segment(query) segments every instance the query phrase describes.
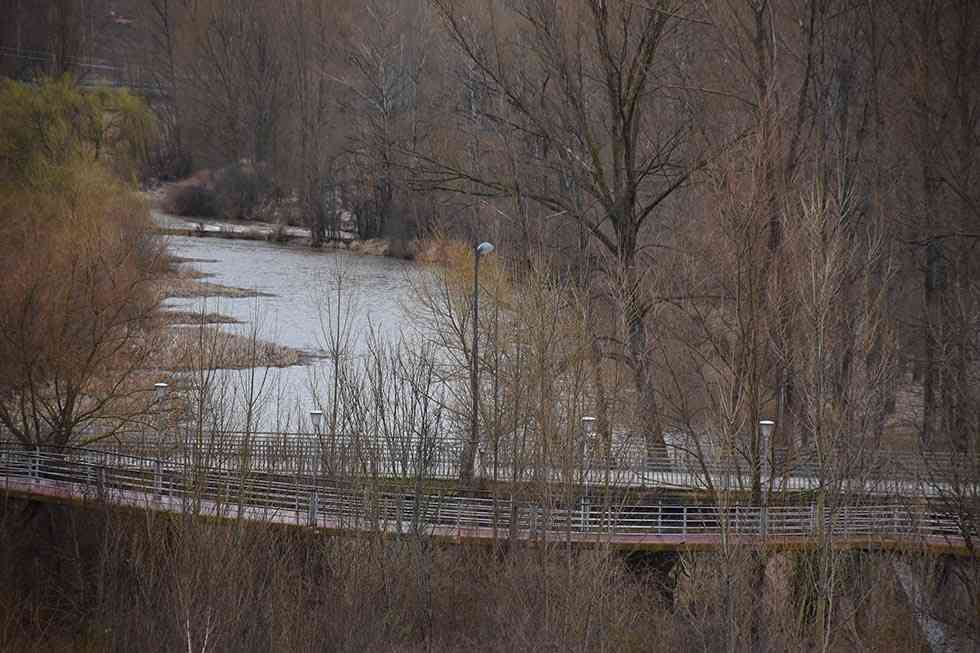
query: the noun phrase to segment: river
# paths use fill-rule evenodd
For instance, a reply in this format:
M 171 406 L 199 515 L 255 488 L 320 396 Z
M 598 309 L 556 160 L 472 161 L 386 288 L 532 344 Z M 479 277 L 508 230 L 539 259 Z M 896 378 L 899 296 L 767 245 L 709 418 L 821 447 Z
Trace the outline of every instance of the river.
M 323 354 L 326 344 L 320 318 L 328 303 L 337 305 L 336 287 L 337 269 L 341 270 L 355 305 L 352 314 L 355 353 L 363 353 L 369 329 L 388 339 L 397 339 L 407 328 L 407 304 L 411 296 L 411 275 L 418 274 L 419 266 L 401 260 L 331 251 L 320 252 L 256 241 L 174 236 L 167 239 L 172 255 L 194 260 L 187 264 L 209 275 L 204 281 L 257 291 L 267 296 L 255 298 L 171 298 L 164 303 L 168 309 L 198 311 L 204 305 L 207 312 L 220 313 L 242 321 L 245 325 L 225 325 L 220 328 L 242 332 L 257 324 L 260 338 L 304 351 L 310 355 L 307 365 L 258 371 L 269 376 L 261 427 L 272 429 L 284 427 L 285 409 L 289 411 L 289 423 L 295 426 L 298 415 L 302 420 L 316 405 L 312 389 L 323 385 L 331 377 L 329 360 L 317 357 Z M 239 389 L 248 377 L 247 371 L 228 371 L 225 377 Z

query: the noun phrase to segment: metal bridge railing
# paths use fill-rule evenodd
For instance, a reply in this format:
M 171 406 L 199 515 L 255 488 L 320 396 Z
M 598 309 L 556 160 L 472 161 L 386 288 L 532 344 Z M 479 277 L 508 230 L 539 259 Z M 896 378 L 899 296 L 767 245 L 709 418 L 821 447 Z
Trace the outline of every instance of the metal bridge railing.
M 292 522 L 333 529 L 381 529 L 391 531 L 447 531 L 461 536 L 476 529 L 478 537 L 516 532 L 548 535 L 555 538 L 576 534 L 648 536 L 737 535 L 777 537 L 783 539 L 810 539 L 820 537 L 909 538 L 938 537 L 961 542 L 964 526 L 956 516 L 918 501 L 824 507 L 814 505 L 761 507 L 741 505 L 632 504 L 602 505 L 582 496 L 569 505 L 528 500 L 504 500 L 494 496 L 447 493 L 416 493 L 379 486 L 330 484 L 314 476 L 261 474 L 153 459 L 89 449 L 48 450 L 0 447 L 0 473 L 5 488 L 41 495 L 62 495 L 173 511 L 194 512 Z
M 289 473 L 328 472 L 335 476 L 369 476 L 395 479 L 416 478 L 451 480 L 459 478 L 462 447 L 456 440 L 435 441 L 303 434 L 214 432 L 198 440 L 187 435 L 129 434 L 103 439 L 87 446 L 94 452 L 131 460 L 133 465 L 147 464 L 139 461 L 160 460 L 165 466 L 197 463 L 227 471 L 243 468 L 254 472 Z M 517 482 L 540 481 L 628 487 L 663 487 L 683 489 L 749 489 L 754 481 L 753 467 L 743 460 L 699 460 L 670 445 L 660 456 L 649 456 L 641 445 L 619 448 L 612 458 L 576 456 L 563 452 L 552 461 L 539 461 L 533 452 L 479 449 L 476 470 L 478 478 Z M 879 496 L 935 496 L 964 488 L 976 494 L 980 493 L 980 461 L 947 452 L 922 453 L 882 450 L 838 454 L 841 464 L 823 464 L 812 455 L 790 455 L 776 451 L 771 479 L 762 479 L 775 492 L 803 492 L 831 487 L 839 492 Z M 16 443 L 0 442 L 0 446 L 17 447 Z

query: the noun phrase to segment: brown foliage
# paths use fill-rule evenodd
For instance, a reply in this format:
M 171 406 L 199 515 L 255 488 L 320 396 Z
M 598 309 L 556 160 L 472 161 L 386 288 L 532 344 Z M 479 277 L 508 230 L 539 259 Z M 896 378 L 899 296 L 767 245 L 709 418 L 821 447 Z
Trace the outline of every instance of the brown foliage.
M 160 247 L 149 233 L 148 212 L 142 201 L 127 192 L 96 164 L 70 166 L 62 192 L 5 194 L 0 199 L 3 216 L 0 264 L 0 303 L 5 307 L 0 320 L 0 424 L 24 442 L 64 443 L 74 438 L 86 423 L 119 407 L 133 391 L 127 383 L 153 346 L 144 329 L 156 309 L 156 298 L 148 283 L 160 264 Z

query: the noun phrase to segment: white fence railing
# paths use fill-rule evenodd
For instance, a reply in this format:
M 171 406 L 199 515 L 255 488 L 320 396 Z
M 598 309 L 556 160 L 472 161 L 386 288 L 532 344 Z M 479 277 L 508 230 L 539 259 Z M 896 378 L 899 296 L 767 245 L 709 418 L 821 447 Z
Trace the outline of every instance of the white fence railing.
M 225 471 L 241 468 L 272 473 L 323 473 L 334 476 L 367 476 L 397 479 L 416 478 L 452 480 L 460 477 L 462 447 L 458 441 L 333 436 L 329 434 L 214 432 L 198 439 L 188 434 L 128 434 L 95 441 L 87 447 L 102 454 L 128 457 L 137 464 L 149 459 L 161 461 L 165 465 L 204 464 Z M 536 453 L 483 445 L 477 452 L 476 475 L 483 480 L 564 482 L 621 487 L 663 487 L 683 489 L 750 489 L 757 472 L 748 461 L 735 456 L 725 461 L 698 459 L 685 449 L 669 446 L 666 451 L 650 455 L 639 443 L 618 447 L 608 458 L 582 447 L 575 451 L 560 451 L 544 462 Z M 980 496 L 980 460 L 946 452 L 912 452 L 881 450 L 834 453 L 834 460 L 821 460 L 815 454 L 803 455 L 774 451 L 770 477 L 761 480 L 775 492 L 803 492 L 827 487 L 839 492 L 880 496 L 894 495 L 927 497 L 966 490 Z M 14 443 L 0 441 L 0 446 L 17 447 Z
M 954 544 L 963 542 L 964 528 L 974 537 L 975 524 L 964 524 L 962 518 L 916 501 L 821 508 L 815 505 L 758 507 L 672 504 L 607 504 L 582 495 L 568 505 L 552 502 L 504 499 L 483 494 L 419 493 L 379 485 L 329 485 L 316 477 L 297 473 L 293 476 L 214 468 L 198 464 L 140 458 L 120 453 L 77 449 L 56 451 L 0 447 L 0 472 L 4 487 L 39 494 L 59 494 L 176 511 L 196 511 L 277 521 L 288 521 L 338 529 L 375 529 L 466 534 L 478 537 L 506 536 L 507 532 L 538 533 L 558 537 L 576 534 L 644 536 L 654 537 L 727 534 L 787 538 L 841 537 L 918 539 L 939 538 Z

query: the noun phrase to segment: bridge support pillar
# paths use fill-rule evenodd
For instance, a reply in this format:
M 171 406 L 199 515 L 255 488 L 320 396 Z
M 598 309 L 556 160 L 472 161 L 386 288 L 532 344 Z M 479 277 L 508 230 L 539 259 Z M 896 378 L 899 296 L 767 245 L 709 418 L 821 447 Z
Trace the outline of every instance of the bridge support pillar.
M 665 606 L 673 607 L 676 585 L 675 567 L 679 559 L 679 554 L 675 551 L 656 552 L 646 551 L 633 551 L 624 554 L 624 561 L 628 569 L 637 576 L 651 582 L 656 591 L 658 596 Z

